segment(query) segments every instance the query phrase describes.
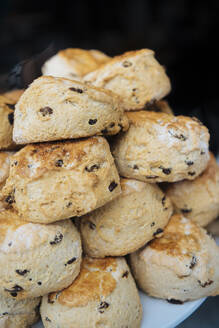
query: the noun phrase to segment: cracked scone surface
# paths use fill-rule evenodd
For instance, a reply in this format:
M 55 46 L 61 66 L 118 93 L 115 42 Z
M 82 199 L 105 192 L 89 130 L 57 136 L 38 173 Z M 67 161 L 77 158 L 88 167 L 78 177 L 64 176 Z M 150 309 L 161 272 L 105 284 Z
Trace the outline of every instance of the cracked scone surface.
M 132 271 L 139 287 L 149 295 L 154 297 L 166 299 L 173 303 L 179 303 L 184 301 L 197 299 L 208 296 L 219 295 L 219 249 L 214 240 L 209 236 L 205 230 L 192 221 L 179 214 L 174 214 L 169 223 L 165 229 L 162 237 L 154 240 L 144 248 L 130 255 Z
M 0 328 L 29 328 L 33 324 L 38 321 L 39 317 L 39 312 L 40 298 L 31 298 L 23 300 L 18 301 L 15 299 L 3 297 L 0 293 Z
M 16 209 L 23 220 L 28 220 L 33 222 L 48 223 L 76 216 L 80 216 L 89 212 L 101 206 L 110 201 L 120 194 L 121 189 L 117 170 L 107 142 L 103 137 L 93 137 L 87 139 L 53 143 L 49 143 L 28 145 L 14 155 L 11 159 L 10 175 L 2 191 L 4 198 L 4 202 Z
M 213 154 L 211 152 L 209 161 L 207 167 L 203 173 L 195 179 L 191 181 L 185 180 L 168 185 L 167 194 L 171 199 L 176 210 L 192 220 L 197 222 L 200 226 L 205 226 L 219 216 L 219 167 Z
M 16 106 L 14 118 L 13 140 L 18 144 L 31 143 L 67 139 L 84 137 L 96 135 L 111 135 L 116 134 L 122 130 L 127 130 L 128 126 L 128 120 L 125 114 L 120 100 L 118 96 L 109 91 L 86 85 L 80 82 L 51 76 L 42 76 L 34 81 L 24 93 L 21 97 Z
M 0 295 L 17 300 L 41 296 L 53 291 L 60 290 L 70 285 L 80 272 L 81 254 L 81 242 L 79 233 L 71 220 L 67 220 L 47 225 L 30 223 L 25 221 L 21 221 L 17 215 L 10 211 L 0 212 Z
M 0 198 L 1 200 L 1 191 L 4 185 L 5 185 L 6 179 L 7 179 L 9 175 L 10 163 L 10 157 L 15 153 L 13 152 L 0 151 Z M 6 205 L 5 202 L 4 202 L 0 200 L 0 207 L 0 211 L 4 209 Z
M 87 328 L 94 327 L 123 328 L 125 327 L 140 328 L 142 313 L 142 309 L 138 292 L 133 278 L 126 263 L 125 259 L 120 258 L 93 259 L 85 257 L 82 262 L 82 269 L 78 277 L 73 284 L 61 292 L 48 295 L 43 297 L 41 308 L 40 310 L 43 323 L 45 328 L 67 328 Z
M 169 114 L 146 111 L 140 111 L 136 112 L 127 112 L 130 123 L 130 127 L 128 131 L 118 136 L 116 136 L 112 145 L 112 150 L 120 175 L 128 178 L 132 178 L 152 183 L 157 182 L 170 182 L 179 181 L 185 179 L 193 180 L 207 167 L 209 156 L 208 146 L 209 140 L 209 136 L 208 129 L 200 122 L 195 118 L 191 118 L 183 116 L 174 116 Z
M 55 55 L 45 62 L 42 68 L 43 75 L 48 75 L 67 78 L 76 80 L 80 80 L 84 75 L 96 69 L 101 65 L 107 62 L 111 58 L 99 50 L 87 50 L 76 48 L 69 48 L 60 51 Z
M 0 149 L 11 149 L 15 146 L 12 139 L 12 135 L 14 118 L 14 106 L 15 102 L 12 100 L 2 95 L 0 95 L 0 122 L 1 120 L 0 129 Z
M 122 99 L 126 110 L 138 110 L 143 108 L 148 102 L 161 99 L 170 92 L 171 87 L 169 79 L 166 74 L 164 69 L 154 57 L 154 51 L 147 49 L 142 49 L 142 50 L 126 52 L 122 55 L 113 58 L 103 65 L 94 71 L 84 76 L 84 81 L 92 84 L 96 86 L 111 90 L 119 95 Z
M 135 251 L 160 234 L 167 224 L 172 213 L 172 206 L 170 201 L 163 193 L 158 186 L 143 182 L 131 179 L 121 179 L 121 186 L 122 192 L 119 197 L 102 207 L 84 216 L 81 220 L 80 225 L 83 247 L 85 253 L 92 257 L 118 256 L 122 256 Z

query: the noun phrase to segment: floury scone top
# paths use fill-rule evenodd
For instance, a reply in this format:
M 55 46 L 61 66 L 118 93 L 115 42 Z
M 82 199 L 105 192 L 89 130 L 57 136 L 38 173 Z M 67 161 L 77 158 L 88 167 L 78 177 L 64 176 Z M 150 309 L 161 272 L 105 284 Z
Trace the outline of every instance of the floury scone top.
M 41 223 L 50 223 L 75 216 L 80 216 L 89 212 L 101 206 L 115 198 L 121 192 L 119 176 L 107 142 L 103 137 L 93 137 L 86 139 L 81 139 L 69 141 L 53 143 L 45 143 L 28 145 L 14 155 L 11 161 L 10 174 L 2 191 L 4 202 L 15 209 L 23 220 Z

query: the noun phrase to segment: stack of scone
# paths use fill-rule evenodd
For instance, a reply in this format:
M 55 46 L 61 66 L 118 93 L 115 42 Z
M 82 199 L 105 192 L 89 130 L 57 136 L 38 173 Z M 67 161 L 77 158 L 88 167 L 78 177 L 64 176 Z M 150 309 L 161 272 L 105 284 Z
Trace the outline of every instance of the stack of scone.
M 45 328 L 55 328 L 104 328 L 137 328 L 141 326 L 142 309 L 136 284 L 149 295 L 167 300 L 176 304 L 206 296 L 219 294 L 219 249 L 213 240 L 202 227 L 216 219 L 219 213 L 219 168 L 213 155 L 209 153 L 209 134 L 207 128 L 195 118 L 174 115 L 167 102 L 163 98 L 170 92 L 170 82 L 163 68 L 155 59 L 153 51 L 145 49 L 131 52 L 112 58 L 96 50 L 67 49 L 60 52 L 46 62 L 42 69 L 44 75 L 34 81 L 17 100 L 21 93 L 1 95 L 0 100 L 2 123 L 0 131 L 0 188 L 0 326 L 4 328 L 27 328 L 39 319 L 39 310 Z M 130 269 L 123 256 L 129 255 Z

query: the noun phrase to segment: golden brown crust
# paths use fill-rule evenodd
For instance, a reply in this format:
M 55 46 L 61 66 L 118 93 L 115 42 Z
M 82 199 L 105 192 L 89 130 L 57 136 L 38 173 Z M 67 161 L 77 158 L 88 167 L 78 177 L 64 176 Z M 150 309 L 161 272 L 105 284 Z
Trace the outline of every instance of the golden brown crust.
M 191 253 L 199 251 L 201 249 L 200 238 L 200 228 L 190 220 L 189 225 L 189 232 L 187 235 L 186 230 L 185 219 L 180 214 L 176 214 L 171 217 L 171 219 L 165 229 L 162 237 L 154 240 L 150 243 L 150 247 L 158 251 L 165 251 L 168 255 L 184 257 L 185 256 L 190 256 Z
M 88 139 L 82 139 L 71 141 L 28 145 L 15 154 L 11 159 L 10 174 L 2 191 L 2 200 L 16 210 L 23 219 L 33 222 L 45 223 L 49 223 L 65 219 L 74 216 L 80 216 L 92 210 L 101 206 L 115 198 L 120 192 L 120 188 L 119 177 L 107 141 L 101 137 L 93 137 Z
M 116 259 L 112 258 L 100 259 L 93 259 L 85 257 L 82 262 L 81 270 L 79 275 L 76 279 L 73 284 L 61 292 L 58 297 L 58 302 L 62 305 L 69 307 L 77 307 L 86 306 L 89 302 L 93 301 L 97 301 L 101 299 L 101 295 L 105 297 L 112 293 L 116 286 L 116 281 L 113 276 L 111 272 L 115 272 L 117 267 Z M 51 303 L 56 297 L 56 293 L 54 293 L 48 296 Z
M 96 50 L 87 50 L 76 48 L 69 48 L 60 51 L 54 56 L 49 59 L 42 67 L 42 71 L 44 75 L 48 75 L 64 77 L 80 80 L 84 75 L 96 69 L 100 66 L 108 61 L 111 58 L 100 51 Z
M 134 50 L 126 52 L 120 55 L 114 56 L 108 63 L 111 67 L 111 64 L 116 63 L 118 62 L 127 60 L 133 58 L 133 56 L 139 55 L 140 57 L 143 54 L 147 56 L 154 55 L 154 51 L 150 49 L 143 49 L 139 50 Z
M 13 231 L 15 231 L 20 227 L 26 224 L 27 224 L 27 222 L 20 220 L 20 219 L 17 214 L 12 211 L 8 210 L 10 211 L 4 210 L 6 211 L 0 212 L 0 246 L 5 240 L 5 238 L 8 232 L 8 230 Z
M 50 169 L 59 171 L 61 168 L 66 167 L 66 168 L 73 163 L 75 168 L 82 163 L 84 158 L 87 154 L 85 151 L 86 147 L 91 147 L 99 143 L 99 138 L 90 138 L 88 139 L 75 140 L 54 143 L 50 143 L 32 144 L 28 145 L 20 151 L 15 154 L 12 159 L 13 161 L 11 165 L 15 174 L 20 176 L 22 178 L 26 178 L 37 179 L 47 171 L 52 170 Z M 34 176 L 32 170 L 31 161 L 33 162 L 42 163 L 42 165 L 36 167 Z M 58 164 L 60 158 L 63 163 L 60 167 Z
M 112 150 L 120 175 L 128 178 L 132 178 L 151 183 L 158 182 L 173 182 L 185 179 L 193 180 L 206 168 L 209 157 L 208 145 L 209 139 L 208 129 L 200 122 L 195 118 L 186 117 L 148 111 L 127 112 L 130 123 L 130 127 L 128 131 L 119 135 L 115 138 L 112 146 Z
M 214 240 L 207 233 L 207 232 L 194 222 L 178 214 L 173 215 L 165 229 L 162 237 L 153 241 L 142 249 L 132 254 L 130 260 L 133 272 L 140 288 L 151 296 L 160 298 L 180 300 L 182 302 L 212 295 L 217 295 L 219 291 L 219 282 L 218 278 L 219 274 L 218 266 L 219 262 L 219 249 Z
M 68 62 L 68 64 L 74 66 L 75 70 L 80 73 L 81 77 L 82 76 L 94 70 L 100 66 L 100 65 L 105 63 L 111 58 L 97 50 L 85 50 L 77 48 L 67 48 L 69 49 L 62 50 L 58 52 L 58 55 Z
M 111 90 L 119 95 L 122 99 L 126 110 L 141 110 L 149 102 L 161 99 L 170 92 L 170 82 L 162 66 L 158 63 L 154 57 L 154 52 L 148 49 L 141 49 L 143 50 L 131 51 L 115 57 L 108 61 L 106 64 L 102 65 L 94 71 L 84 76 L 84 81 L 103 88 Z

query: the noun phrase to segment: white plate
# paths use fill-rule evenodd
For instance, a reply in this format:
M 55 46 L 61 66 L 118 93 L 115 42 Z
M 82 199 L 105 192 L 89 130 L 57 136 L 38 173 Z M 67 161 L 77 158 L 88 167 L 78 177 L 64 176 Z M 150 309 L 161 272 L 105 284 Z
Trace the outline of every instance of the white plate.
M 153 298 L 147 296 L 140 291 L 141 300 L 143 307 L 143 318 L 141 328 L 173 328 L 177 325 L 184 320 L 202 304 L 205 299 L 201 299 L 196 301 L 188 302 L 181 305 L 177 305 L 171 304 L 166 301 Z M 40 322 L 33 326 L 33 328 L 43 328 L 43 324 Z

